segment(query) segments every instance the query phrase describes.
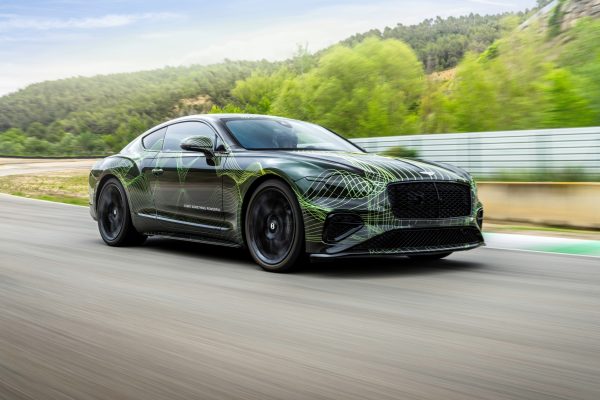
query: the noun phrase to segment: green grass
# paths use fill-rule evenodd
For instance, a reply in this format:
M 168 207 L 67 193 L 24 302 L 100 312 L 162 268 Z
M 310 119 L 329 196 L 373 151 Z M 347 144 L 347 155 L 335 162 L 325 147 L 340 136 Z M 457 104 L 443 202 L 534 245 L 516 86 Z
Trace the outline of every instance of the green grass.
M 476 176 L 475 179 L 479 182 L 493 181 L 498 182 L 600 182 L 600 175 L 586 173 L 582 168 L 569 168 L 557 171 L 525 171 L 519 172 L 505 171 L 489 176 Z
M 68 204 L 84 206 L 88 206 L 88 199 L 83 199 L 65 196 L 57 196 L 43 195 L 32 197 L 37 199 L 64 203 Z M 24 197 L 30 197 L 29 195 Z
M 18 196 L 84 206 L 88 204 L 88 172 L 59 172 L 39 175 L 27 174 L 0 177 L 0 192 Z

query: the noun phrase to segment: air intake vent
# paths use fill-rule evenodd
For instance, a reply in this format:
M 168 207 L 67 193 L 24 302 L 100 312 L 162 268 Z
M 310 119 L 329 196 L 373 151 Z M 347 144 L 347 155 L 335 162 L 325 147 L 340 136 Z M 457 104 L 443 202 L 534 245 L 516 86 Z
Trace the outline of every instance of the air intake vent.
M 361 229 L 363 227 L 363 223 L 362 219 L 359 215 L 346 213 L 341 213 L 337 214 L 330 214 L 326 219 L 323 237 L 324 241 L 328 243 L 334 243 L 340 241 Z
M 484 241 L 478 229 L 473 227 L 450 227 L 448 228 L 404 229 L 392 230 L 370 239 L 362 243 L 355 247 L 356 250 L 403 250 L 407 251 L 424 250 L 431 250 L 455 247 L 463 245 L 474 245 Z

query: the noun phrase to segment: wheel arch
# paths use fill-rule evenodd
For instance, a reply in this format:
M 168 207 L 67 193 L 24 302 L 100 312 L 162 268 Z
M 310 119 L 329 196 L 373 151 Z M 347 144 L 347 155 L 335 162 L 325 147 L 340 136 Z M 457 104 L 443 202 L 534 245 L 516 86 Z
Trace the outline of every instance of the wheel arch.
M 99 196 L 104 186 L 112 178 L 116 179 L 123 188 L 125 195 L 126 200 L 130 210 L 131 210 L 131 206 L 130 197 L 128 192 L 127 187 L 117 175 L 113 172 L 109 171 L 102 176 L 98 182 L 96 190 L 94 196 L 95 196 L 94 201 L 94 207 L 97 213 L 97 207 Z
M 290 182 L 278 174 L 272 173 L 267 173 L 260 176 L 254 180 L 249 186 L 245 192 L 244 195 L 240 211 L 240 223 L 239 227 L 244 246 L 246 246 L 246 237 L 245 230 L 246 218 L 246 214 L 250 199 L 259 186 L 264 182 L 270 180 L 277 180 L 286 184 L 295 196 L 296 194 L 294 188 Z M 301 213 L 301 217 L 304 218 L 303 213 Z M 295 201 L 298 201 L 297 197 Z
M 109 179 L 113 178 L 117 180 L 123 188 L 125 192 L 127 203 L 131 209 L 131 204 L 127 187 L 121 178 L 132 173 L 132 168 L 134 172 L 133 175 L 139 175 L 139 166 L 134 159 L 118 154 L 105 158 L 96 164 L 92 173 L 97 172 L 97 182 L 94 194 L 94 208 L 97 209 L 97 201 L 103 187 Z
M 97 213 L 98 201 L 99 197 L 103 187 L 111 178 L 116 178 L 118 181 L 118 179 L 115 175 L 111 173 L 107 173 L 101 177 L 96 186 L 96 189 L 94 195 L 94 207 Z

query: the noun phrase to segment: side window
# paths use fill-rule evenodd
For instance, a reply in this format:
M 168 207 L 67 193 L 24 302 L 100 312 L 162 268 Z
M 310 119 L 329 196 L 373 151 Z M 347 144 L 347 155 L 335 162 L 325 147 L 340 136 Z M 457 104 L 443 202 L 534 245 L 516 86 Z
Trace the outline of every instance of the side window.
M 163 151 L 182 151 L 180 144 L 185 139 L 192 136 L 205 136 L 210 137 L 214 142 L 215 137 L 215 133 L 207 124 L 199 122 L 195 122 L 183 122 L 171 125 L 168 128 L 163 148 Z
M 167 127 L 160 129 L 151 133 L 147 135 L 142 139 L 143 147 L 148 150 L 156 151 L 160 151 L 162 147 L 164 139 L 165 131 L 166 133 Z

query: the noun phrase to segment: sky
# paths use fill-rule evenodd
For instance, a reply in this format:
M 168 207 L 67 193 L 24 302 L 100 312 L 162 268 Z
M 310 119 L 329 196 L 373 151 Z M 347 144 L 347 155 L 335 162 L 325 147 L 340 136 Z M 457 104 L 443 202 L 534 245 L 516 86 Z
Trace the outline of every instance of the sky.
M 289 2 L 273 0 L 181 0 L 177 1 L 155 0 L 0 0 L 0 95 L 10 93 L 36 82 L 61 78 L 153 69 L 168 66 L 217 63 L 226 58 L 233 60 L 281 60 L 292 56 L 299 45 L 306 45 L 311 52 L 324 48 L 356 33 L 402 24 L 415 24 L 427 18 L 457 16 L 471 13 L 488 14 L 522 10 L 534 7 L 536 0 L 307 0 Z

